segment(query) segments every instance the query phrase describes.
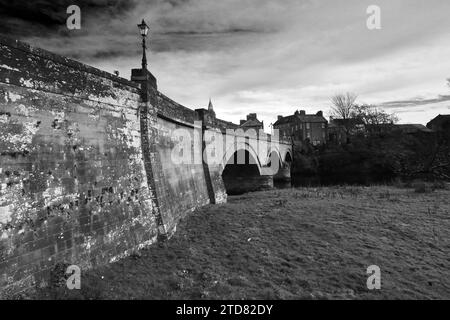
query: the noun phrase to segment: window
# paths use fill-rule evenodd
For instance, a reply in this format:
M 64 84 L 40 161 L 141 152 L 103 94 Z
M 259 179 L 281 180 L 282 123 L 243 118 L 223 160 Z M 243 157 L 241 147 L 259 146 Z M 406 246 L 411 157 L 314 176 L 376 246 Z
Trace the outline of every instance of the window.
M 322 123 L 322 129 L 325 129 L 325 123 Z
M 306 123 L 306 129 L 309 130 L 310 128 L 310 123 Z
M 311 133 L 309 132 L 307 132 L 307 139 L 310 139 L 311 137 Z

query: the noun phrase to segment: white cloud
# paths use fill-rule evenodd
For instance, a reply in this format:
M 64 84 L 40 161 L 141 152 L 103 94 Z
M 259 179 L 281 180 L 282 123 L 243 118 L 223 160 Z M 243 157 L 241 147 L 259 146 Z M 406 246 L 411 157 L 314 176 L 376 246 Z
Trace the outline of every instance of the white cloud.
M 108 71 L 119 70 L 124 77 L 129 77 L 129 69 L 140 66 L 139 36 L 135 24 L 145 17 L 151 26 L 149 62 L 150 69 L 157 76 L 160 89 L 173 99 L 191 108 L 205 107 L 211 95 L 218 115 L 236 122 L 250 112 L 258 112 L 267 125 L 275 120 L 277 114 L 291 114 L 299 108 L 312 112 L 327 109 L 330 97 L 340 91 L 352 91 L 357 93 L 361 102 L 374 103 L 423 97 L 427 98 L 449 93 L 450 89 L 445 86 L 445 79 L 450 76 L 450 35 L 447 31 L 450 27 L 450 2 L 443 0 L 378 0 L 382 15 L 382 31 L 369 31 L 366 27 L 366 8 L 374 1 L 364 0 L 303 0 L 270 1 L 266 0 L 170 0 L 141 1 L 134 11 L 112 19 L 88 20 L 81 35 L 70 38 L 35 39 L 34 42 L 75 57 Z M 439 104 L 422 114 L 422 124 L 435 113 L 448 113 L 448 108 Z M 402 122 L 417 121 L 420 117 L 417 111 L 401 112 Z

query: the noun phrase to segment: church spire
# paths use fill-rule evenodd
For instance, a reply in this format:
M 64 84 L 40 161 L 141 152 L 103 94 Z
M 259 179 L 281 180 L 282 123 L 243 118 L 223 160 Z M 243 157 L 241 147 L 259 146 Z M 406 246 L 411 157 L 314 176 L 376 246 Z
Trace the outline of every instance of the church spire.
M 208 106 L 208 111 L 215 111 L 213 109 L 213 105 L 211 101 L 211 98 L 210 98 Z
M 213 105 L 211 101 L 211 97 L 209 100 L 208 108 L 208 112 L 214 119 L 216 116 L 215 112 L 213 106 Z

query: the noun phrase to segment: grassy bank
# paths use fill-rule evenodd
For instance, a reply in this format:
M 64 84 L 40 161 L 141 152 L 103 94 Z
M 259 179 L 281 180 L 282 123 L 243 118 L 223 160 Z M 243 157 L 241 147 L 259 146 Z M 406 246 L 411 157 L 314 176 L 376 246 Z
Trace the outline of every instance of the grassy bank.
M 388 187 L 334 187 L 276 190 L 231 197 L 228 204 L 206 207 L 194 213 L 182 222 L 173 238 L 116 263 L 83 273 L 80 291 L 70 291 L 64 288 L 49 288 L 40 292 L 38 298 L 124 299 L 345 299 L 450 298 L 450 191 L 444 190 L 417 194 L 414 190 Z M 381 290 L 369 291 L 366 286 L 366 270 L 369 265 L 378 265 L 381 269 Z

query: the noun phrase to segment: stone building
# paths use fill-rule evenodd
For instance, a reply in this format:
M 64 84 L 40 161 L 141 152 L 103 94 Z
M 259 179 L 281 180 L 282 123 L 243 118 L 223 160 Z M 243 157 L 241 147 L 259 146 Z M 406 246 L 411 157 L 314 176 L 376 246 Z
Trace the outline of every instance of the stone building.
M 330 117 L 328 128 L 328 142 L 335 144 L 342 144 L 349 143 L 350 137 L 355 135 L 359 133 L 364 133 L 365 129 L 364 123 L 361 119 L 355 118 L 350 118 L 346 119 Z
M 431 133 L 434 131 L 421 124 L 393 124 L 392 127 L 392 131 L 395 131 L 400 132 L 403 134 L 426 134 Z
M 314 145 L 318 145 L 326 143 L 328 134 L 328 121 L 323 116 L 322 110 L 314 114 L 306 114 L 305 110 L 295 111 L 294 115 L 284 117 L 282 116 L 278 116 L 278 120 L 274 123 L 273 128 L 279 130 L 279 137 L 300 141 L 308 141 Z
M 427 128 L 431 129 L 431 130 L 439 132 L 440 131 L 449 131 L 450 129 L 450 115 L 439 115 L 433 119 L 427 124 Z
M 239 127 L 245 129 L 243 130 L 254 129 L 258 134 L 259 130 L 264 130 L 264 125 L 263 121 L 259 121 L 257 118 L 257 114 L 255 113 L 251 113 L 247 115 L 247 119 L 245 120 L 240 120 L 240 125 Z

